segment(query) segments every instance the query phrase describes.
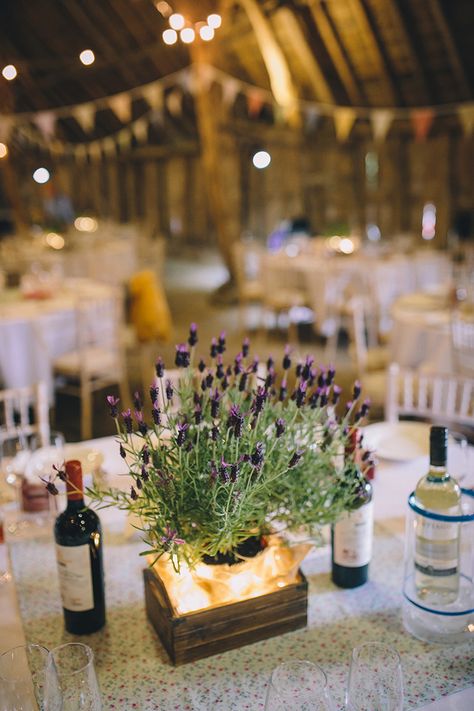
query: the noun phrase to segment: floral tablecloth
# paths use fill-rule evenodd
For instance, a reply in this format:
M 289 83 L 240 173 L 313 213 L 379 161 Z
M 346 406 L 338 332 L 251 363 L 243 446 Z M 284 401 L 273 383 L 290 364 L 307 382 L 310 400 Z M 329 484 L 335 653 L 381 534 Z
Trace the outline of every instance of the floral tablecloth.
M 218 709 L 229 711 L 258 710 L 264 708 L 266 686 L 271 670 L 282 661 L 290 659 L 306 659 L 319 663 L 326 671 L 337 703 L 342 707 L 351 650 L 355 646 L 366 641 L 380 641 L 395 647 L 401 654 L 406 684 L 405 709 L 414 709 L 427 702 L 474 684 L 474 647 L 470 644 L 447 648 L 427 645 L 409 636 L 403 629 L 400 617 L 403 540 L 378 523 L 370 582 L 361 588 L 349 591 L 338 590 L 329 579 L 329 549 L 320 549 L 306 560 L 303 567 L 309 583 L 309 616 L 307 628 L 176 668 L 169 663 L 158 639 L 145 616 L 142 576 L 143 559 L 138 556 L 143 545 L 137 540 L 126 540 L 118 529 L 106 531 L 105 557 L 108 622 L 103 631 L 81 639 L 94 649 L 104 709 L 178 711 L 203 711 Z M 10 540 L 10 550 L 24 628 L 28 641 L 41 643 L 50 648 L 74 638 L 64 631 L 52 539 L 48 537 L 34 540 Z

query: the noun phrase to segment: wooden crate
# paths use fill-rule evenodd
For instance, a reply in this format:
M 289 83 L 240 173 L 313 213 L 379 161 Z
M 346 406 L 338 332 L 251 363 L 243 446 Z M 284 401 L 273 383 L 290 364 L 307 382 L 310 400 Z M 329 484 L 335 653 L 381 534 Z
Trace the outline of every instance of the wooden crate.
M 238 602 L 193 612 L 181 615 L 177 615 L 170 601 L 162 580 L 153 569 L 148 568 L 143 571 L 145 587 L 145 601 L 147 614 L 171 660 L 174 665 L 179 665 L 304 627 L 307 623 L 307 582 L 301 570 L 296 582 L 270 593 Z

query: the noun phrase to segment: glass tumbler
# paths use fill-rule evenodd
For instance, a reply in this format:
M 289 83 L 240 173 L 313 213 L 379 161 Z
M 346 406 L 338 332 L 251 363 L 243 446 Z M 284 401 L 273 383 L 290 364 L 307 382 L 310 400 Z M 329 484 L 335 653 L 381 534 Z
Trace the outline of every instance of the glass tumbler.
M 403 711 L 403 677 L 400 657 L 396 650 L 380 643 L 367 643 L 353 649 L 346 695 L 346 711 Z
M 265 711 L 286 711 L 290 708 L 294 711 L 335 711 L 335 706 L 328 689 L 326 674 L 319 666 L 308 661 L 290 661 L 281 664 L 273 670 L 268 687 Z
M 45 699 L 45 711 L 101 711 L 101 697 L 94 666 L 94 655 L 90 647 L 81 643 L 68 643 L 57 647 L 49 653 L 47 664 Z
M 45 703 L 46 670 L 48 657 L 48 651 L 45 647 L 33 644 L 22 646 L 17 646 L 0 655 L 0 711 L 42 711 L 46 708 Z

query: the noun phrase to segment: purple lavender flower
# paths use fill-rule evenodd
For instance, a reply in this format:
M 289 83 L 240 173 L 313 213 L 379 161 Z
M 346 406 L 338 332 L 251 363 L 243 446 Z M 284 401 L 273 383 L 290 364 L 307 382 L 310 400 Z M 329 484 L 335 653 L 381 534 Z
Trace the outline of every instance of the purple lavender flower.
M 243 372 L 240 378 L 239 382 L 239 386 L 238 388 L 240 392 L 244 392 L 246 388 L 248 375 L 246 372 Z
M 272 355 L 270 355 L 267 360 L 267 361 L 266 365 L 268 370 L 273 369 L 275 364 L 274 359 Z
M 214 377 L 211 371 L 209 371 L 206 376 L 206 384 L 208 388 L 211 388 L 213 383 Z
M 177 537 L 177 531 L 174 529 L 172 529 L 167 525 L 164 530 L 164 535 L 161 536 L 161 542 L 167 551 L 172 545 L 181 545 L 185 544 L 185 540 Z
M 153 421 L 156 426 L 159 426 L 161 423 L 161 412 L 159 407 L 157 403 L 156 402 L 153 406 L 152 411 L 152 415 Z
M 211 341 L 210 354 L 211 358 L 215 358 L 217 356 L 218 352 L 218 348 L 217 341 L 215 337 L 213 337 Z
M 210 397 L 211 413 L 211 417 L 214 419 L 218 417 L 219 410 L 220 398 L 219 392 L 216 387 L 213 393 L 212 392 Z
M 299 384 L 297 389 L 296 390 L 295 399 L 297 407 L 301 407 L 303 404 L 306 396 L 307 384 L 303 379 Z
M 309 402 L 310 406 L 312 409 L 316 409 L 322 390 L 320 387 L 317 387 L 315 391 L 310 395 Z
M 369 399 L 367 399 L 362 403 L 361 410 L 361 416 L 364 417 L 368 414 L 370 408 L 370 404 L 371 404 Z
M 149 475 L 147 470 L 145 464 L 141 466 L 141 478 L 143 482 L 147 482 L 149 479 Z
M 53 481 L 46 481 L 45 483 L 45 487 L 49 494 L 55 496 L 59 494 L 59 491 Z
M 197 332 L 197 326 L 195 323 L 191 323 L 189 332 L 188 343 L 190 347 L 191 347 L 195 346 L 198 341 Z
M 353 400 L 357 400 L 359 397 L 361 393 L 361 385 L 359 380 L 354 381 L 353 392 Z
M 200 424 L 202 421 L 202 407 L 199 405 L 197 405 L 194 410 L 194 420 L 196 425 Z
M 323 388 L 321 389 L 320 402 L 320 406 L 323 407 L 327 405 L 328 401 L 328 390 L 327 388 Z
M 239 468 L 238 463 L 234 463 L 230 465 L 230 482 L 235 483 L 238 477 L 239 472 Z
M 143 406 L 142 399 L 140 393 L 136 390 L 133 395 L 133 401 L 134 409 L 137 411 L 141 411 Z
M 107 395 L 106 400 L 109 406 L 110 410 L 110 414 L 114 419 L 117 418 L 118 414 L 118 404 L 120 401 L 120 399 L 112 395 Z
M 132 410 L 128 409 L 122 412 L 121 415 L 123 419 L 125 426 L 127 434 L 131 434 L 133 430 L 132 419 L 131 411 Z
M 313 357 L 309 355 L 307 355 L 301 373 L 301 378 L 305 381 L 309 380 L 309 379 L 311 375 L 311 368 L 314 361 Z
M 159 389 L 155 384 L 151 384 L 149 390 L 150 398 L 152 403 L 154 404 L 157 402 L 159 393 Z
M 147 435 L 146 434 L 148 430 L 148 427 L 143 418 L 143 413 L 139 410 L 138 410 L 134 412 L 139 432 L 143 435 Z
M 143 486 L 141 479 L 137 476 L 135 483 L 136 487 L 140 490 L 142 490 Z
M 291 366 L 291 361 L 290 354 L 291 350 L 289 345 L 288 343 L 285 347 L 284 355 L 283 359 L 282 364 L 284 370 L 288 370 Z
M 193 394 L 193 402 L 195 406 L 198 405 L 202 406 L 203 399 L 201 395 L 196 391 L 194 391 Z
M 133 501 L 135 501 L 138 499 L 138 495 L 134 487 L 132 486 L 131 485 L 130 492 L 130 496 Z
M 121 458 L 125 459 L 126 457 L 126 452 L 122 444 L 120 444 L 119 451 Z
M 329 386 L 333 383 L 336 372 L 334 366 L 330 365 L 327 372 L 326 381 L 326 385 Z
M 225 391 L 229 386 L 229 380 L 227 375 L 225 375 L 221 382 L 221 386 L 223 391 Z
M 269 367 L 268 370 L 267 375 L 265 381 L 265 387 L 266 389 L 270 389 L 274 383 L 275 381 L 275 371 L 273 367 Z
M 170 401 L 172 400 L 174 391 L 173 386 L 169 378 L 166 382 L 166 387 L 165 389 L 167 400 Z
M 332 404 L 335 405 L 338 403 L 342 390 L 340 386 L 334 384 L 333 389 L 332 400 Z
M 262 466 L 264 458 L 264 446 L 262 442 L 257 442 L 254 450 L 250 456 L 250 461 L 253 466 L 258 469 Z
M 150 460 L 150 452 L 147 444 L 144 444 L 144 445 L 141 450 L 140 454 L 142 461 L 145 465 L 149 464 Z
M 224 372 L 222 355 L 218 353 L 216 360 L 216 377 L 221 380 L 224 376 Z
M 307 382 L 308 382 L 309 387 L 312 387 L 315 381 L 317 374 L 317 369 L 315 368 L 311 368 L 310 371 L 310 375 Z
M 264 386 L 259 386 L 256 392 L 254 401 L 252 405 L 252 409 L 256 417 L 259 415 L 263 408 L 268 395 L 267 391 Z
M 223 482 L 223 483 L 227 483 L 229 480 L 228 467 L 230 466 L 223 460 L 225 459 L 221 458 L 221 462 L 219 468 L 219 473 L 220 477 Z
M 162 378 L 164 374 L 165 368 L 165 367 L 164 363 L 161 357 L 158 357 L 158 358 L 155 364 L 155 371 L 158 378 Z
M 211 437 L 212 441 L 216 442 L 218 440 L 219 434 L 219 429 L 217 425 L 214 425 L 211 430 Z
M 216 481 L 218 477 L 218 473 L 215 462 L 212 460 L 210 464 L 210 477 L 213 482 L 215 482 Z
M 303 364 L 300 362 L 298 362 L 297 366 L 296 364 L 295 373 L 297 378 L 299 378 L 301 375 L 303 367 Z
M 217 351 L 220 354 L 224 353 L 226 349 L 226 335 L 225 331 L 222 331 L 219 336 L 218 340 Z
M 206 365 L 203 359 L 201 358 L 198 365 L 198 369 L 200 373 L 203 373 L 206 368 Z
M 278 418 L 275 423 L 276 433 L 276 437 L 278 438 L 284 434 L 285 430 L 286 424 L 284 419 L 280 418 Z
M 242 372 L 243 366 L 242 368 L 242 363 L 243 357 L 242 353 L 238 353 L 234 360 L 234 374 L 237 375 Z
M 303 454 L 303 450 L 296 450 L 298 451 L 294 452 L 288 464 L 288 467 L 291 468 L 297 465 L 301 458 Z
M 250 342 L 248 337 L 245 337 L 245 338 L 242 344 L 242 353 L 245 359 L 248 355 L 250 346 Z
M 180 447 L 183 445 L 186 439 L 188 427 L 190 426 L 185 422 L 177 424 L 177 431 L 176 444 Z
M 354 404 L 353 401 L 348 401 L 345 406 L 346 410 L 346 413 L 348 413 L 352 408 Z
M 317 380 L 317 383 L 320 388 L 322 388 L 325 386 L 326 382 L 326 373 L 324 369 L 322 368 Z
M 287 395 L 287 382 L 284 378 L 281 382 L 279 394 L 279 401 L 282 402 L 286 399 Z
M 178 344 L 176 347 L 175 365 L 178 367 L 182 367 L 185 368 L 189 366 L 190 362 L 190 354 L 186 344 Z
M 250 367 L 250 372 L 257 373 L 259 364 L 259 357 L 257 356 L 255 356 Z

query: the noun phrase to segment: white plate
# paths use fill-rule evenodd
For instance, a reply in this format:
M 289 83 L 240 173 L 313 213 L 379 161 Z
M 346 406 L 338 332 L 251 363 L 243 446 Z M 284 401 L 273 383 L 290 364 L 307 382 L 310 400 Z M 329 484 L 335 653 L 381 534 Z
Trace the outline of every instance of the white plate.
M 429 456 L 429 447 L 430 425 L 425 423 L 413 422 L 402 422 L 394 423 L 382 422 L 369 425 L 364 428 L 364 446 L 375 451 L 378 458 L 394 461 L 407 461 L 422 457 Z

